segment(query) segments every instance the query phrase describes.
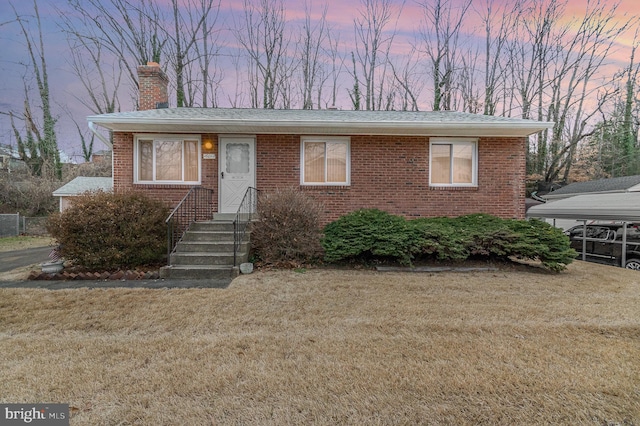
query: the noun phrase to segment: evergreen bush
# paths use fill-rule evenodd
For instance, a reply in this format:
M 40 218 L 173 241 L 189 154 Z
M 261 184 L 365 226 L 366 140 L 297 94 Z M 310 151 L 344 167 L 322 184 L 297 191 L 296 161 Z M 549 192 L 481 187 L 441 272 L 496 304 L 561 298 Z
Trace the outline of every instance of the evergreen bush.
M 323 244 L 326 262 L 392 260 L 406 265 L 418 260 L 461 261 L 472 259 L 506 260 L 510 257 L 538 260 L 547 268 L 554 271 L 563 270 L 575 257 L 576 253 L 570 246 L 568 237 L 559 229 L 539 220 L 507 220 L 485 214 L 475 214 L 452 218 L 425 218 L 409 220 L 374 209 L 365 209 L 350 213 L 325 226 Z
M 414 228 L 410 226 L 408 221 L 402 217 L 392 215 L 386 212 L 375 209 L 362 209 L 343 216 L 325 227 L 324 232 L 323 246 L 325 251 L 325 260 L 329 262 L 335 262 L 348 259 L 356 259 L 366 261 L 372 258 L 393 258 L 405 264 L 411 263 L 412 253 L 415 249 L 414 244 L 418 240 Z

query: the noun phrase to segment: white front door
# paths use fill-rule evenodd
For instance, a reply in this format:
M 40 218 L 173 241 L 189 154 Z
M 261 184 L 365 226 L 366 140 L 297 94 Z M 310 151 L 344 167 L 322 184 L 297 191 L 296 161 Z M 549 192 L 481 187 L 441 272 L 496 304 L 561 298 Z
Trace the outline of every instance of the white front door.
M 256 174 L 255 171 L 255 138 L 248 136 L 238 137 L 232 136 L 226 137 L 222 136 L 219 140 L 219 206 L 218 211 L 221 213 L 236 213 L 249 186 L 255 187 Z

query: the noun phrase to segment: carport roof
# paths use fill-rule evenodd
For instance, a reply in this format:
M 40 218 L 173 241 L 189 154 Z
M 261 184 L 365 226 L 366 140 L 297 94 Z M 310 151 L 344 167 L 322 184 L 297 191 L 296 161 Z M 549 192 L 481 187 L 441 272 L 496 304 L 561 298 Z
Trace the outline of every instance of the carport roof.
M 640 222 L 640 193 L 613 193 L 611 194 L 600 194 L 580 195 L 531 207 L 527 212 L 527 217 L 586 220 L 600 220 L 615 221 Z

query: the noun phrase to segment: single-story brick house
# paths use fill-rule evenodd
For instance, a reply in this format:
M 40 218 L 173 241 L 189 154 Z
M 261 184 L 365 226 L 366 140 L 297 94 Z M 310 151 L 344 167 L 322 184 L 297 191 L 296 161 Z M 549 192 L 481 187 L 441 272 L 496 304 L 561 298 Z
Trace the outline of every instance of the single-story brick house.
M 377 208 L 410 218 L 417 217 L 452 216 L 482 212 L 505 218 L 525 218 L 525 172 L 526 142 L 529 135 L 551 127 L 552 123 L 446 111 L 429 112 L 194 108 L 167 108 L 167 78 L 158 64 L 150 63 L 138 68 L 140 92 L 139 111 L 88 116 L 90 129 L 97 125 L 113 131 L 113 191 L 132 189 L 144 191 L 173 205 L 177 204 L 193 185 L 215 190 L 214 211 L 234 214 L 248 186 L 267 191 L 284 187 L 296 187 L 324 203 L 327 222 L 358 208 Z

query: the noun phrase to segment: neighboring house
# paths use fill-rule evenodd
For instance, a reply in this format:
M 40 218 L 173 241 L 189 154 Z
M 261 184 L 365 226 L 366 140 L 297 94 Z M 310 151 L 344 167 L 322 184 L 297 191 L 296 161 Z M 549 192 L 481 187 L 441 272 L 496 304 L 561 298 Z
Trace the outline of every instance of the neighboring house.
M 214 211 L 235 214 L 248 186 L 267 191 L 284 187 L 298 188 L 324 204 L 325 222 L 359 208 L 376 208 L 407 217 L 453 216 L 481 212 L 505 218 L 525 218 L 525 159 L 527 136 L 551 127 L 553 123 L 446 111 L 429 112 L 191 108 L 166 108 L 168 79 L 156 63 L 138 67 L 140 94 L 139 111 L 88 116 L 90 129 L 97 125 L 113 131 L 113 186 L 115 191 L 134 189 L 146 192 L 175 206 L 193 185 L 215 190 Z
M 73 198 L 86 192 L 93 192 L 100 191 L 109 192 L 113 190 L 113 181 L 111 177 L 80 177 L 75 178 L 52 193 L 54 197 L 59 197 L 59 207 L 60 213 L 70 206 Z
M 97 151 L 92 154 L 91 161 L 95 163 L 106 161 L 110 161 L 111 157 L 111 151 L 109 150 L 99 150 L 101 151 Z
M 77 161 L 75 160 L 66 153 L 63 151 L 59 149 L 58 151 L 61 164 L 71 164 L 76 165 L 77 163 Z
M 9 146 L 0 145 L 0 170 L 6 170 L 10 171 L 20 169 L 26 169 L 27 165 L 21 158 L 19 151 Z M 76 164 L 76 162 L 63 151 L 59 149 L 60 160 L 62 164 Z
M 26 169 L 26 164 L 21 159 L 19 154 L 17 150 L 9 146 L 0 145 L 0 170 L 11 171 L 19 169 Z
M 613 193 L 640 192 L 640 175 L 628 176 L 573 183 L 551 192 L 541 197 L 549 201 L 553 201 L 571 197 L 578 195 L 601 194 Z

